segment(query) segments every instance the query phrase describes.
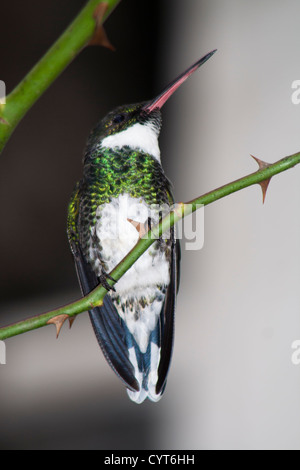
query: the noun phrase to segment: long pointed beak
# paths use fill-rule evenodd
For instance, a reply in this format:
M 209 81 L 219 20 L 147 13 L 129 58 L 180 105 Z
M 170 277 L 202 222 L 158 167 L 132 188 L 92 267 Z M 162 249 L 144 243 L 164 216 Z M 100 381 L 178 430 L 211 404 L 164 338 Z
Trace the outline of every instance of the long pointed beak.
M 182 83 L 202 65 L 217 51 L 215 49 L 203 57 L 195 63 L 189 67 L 186 71 L 181 74 L 167 86 L 163 92 L 152 101 L 144 106 L 143 110 L 149 113 L 156 109 L 161 109 L 162 107 L 172 94 L 180 87 Z

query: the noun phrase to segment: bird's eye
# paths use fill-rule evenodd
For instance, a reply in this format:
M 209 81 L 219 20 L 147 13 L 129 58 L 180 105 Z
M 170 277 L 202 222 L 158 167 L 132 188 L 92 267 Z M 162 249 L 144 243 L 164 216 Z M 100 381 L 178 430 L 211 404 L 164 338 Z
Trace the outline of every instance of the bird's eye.
M 113 119 L 113 123 L 118 124 L 124 121 L 125 117 L 125 115 L 123 114 L 117 114 Z

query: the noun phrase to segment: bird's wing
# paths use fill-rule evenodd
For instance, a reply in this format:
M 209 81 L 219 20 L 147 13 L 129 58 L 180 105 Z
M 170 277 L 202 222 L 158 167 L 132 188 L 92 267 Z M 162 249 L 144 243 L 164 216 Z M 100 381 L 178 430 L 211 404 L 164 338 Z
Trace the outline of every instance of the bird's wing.
M 128 350 L 124 340 L 126 328 L 125 324 L 118 314 L 109 295 L 105 295 L 103 302 L 103 306 L 94 308 L 88 312 L 89 314 L 93 328 L 99 344 L 108 362 L 117 375 L 124 381 L 127 387 L 134 391 L 138 391 L 139 387 L 134 374 L 134 369 L 128 357 Z M 82 253 L 78 232 L 78 223 L 80 192 L 80 183 L 76 187 L 69 205 L 68 216 L 68 236 L 71 249 L 74 258 L 77 275 L 83 295 L 87 295 L 99 284 L 99 280 Z
M 96 337 L 106 359 L 114 371 L 125 383 L 128 388 L 134 391 L 138 391 L 139 387 L 134 374 L 134 369 L 129 359 L 128 353 L 128 349 L 124 341 L 126 326 L 118 314 L 109 295 L 106 295 L 103 300 L 103 306 L 96 307 L 89 311 L 90 318 Z M 83 254 L 78 246 L 74 256 L 77 274 L 79 280 L 83 295 L 87 295 L 92 290 L 99 284 L 99 280 L 85 260 Z
M 172 244 L 171 255 L 170 278 L 170 282 L 166 294 L 160 317 L 160 341 L 161 355 L 158 370 L 158 378 L 156 386 L 156 393 L 160 394 L 163 392 L 170 364 L 172 354 L 174 338 L 175 310 L 176 296 L 179 284 L 180 245 L 178 240 L 174 239 L 174 230 L 172 230 Z

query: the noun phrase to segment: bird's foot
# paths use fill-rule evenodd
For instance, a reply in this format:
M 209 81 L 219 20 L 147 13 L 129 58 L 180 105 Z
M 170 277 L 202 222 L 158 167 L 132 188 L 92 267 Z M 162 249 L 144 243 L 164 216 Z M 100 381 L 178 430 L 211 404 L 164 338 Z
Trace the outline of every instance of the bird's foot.
M 99 281 L 102 286 L 103 287 L 108 291 L 112 290 L 113 291 L 115 292 L 115 290 L 114 286 L 111 286 L 107 281 L 107 279 L 114 281 L 112 282 L 117 282 L 114 278 L 109 275 L 109 274 L 102 270 L 102 272 L 100 276 L 99 277 Z

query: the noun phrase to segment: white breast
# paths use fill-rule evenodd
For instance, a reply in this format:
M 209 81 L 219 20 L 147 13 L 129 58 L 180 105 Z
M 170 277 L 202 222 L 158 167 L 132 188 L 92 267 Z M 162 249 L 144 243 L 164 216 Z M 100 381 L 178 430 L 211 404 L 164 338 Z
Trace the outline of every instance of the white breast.
M 116 292 L 122 299 L 123 307 L 116 305 L 119 314 L 124 321 L 140 347 L 141 352 L 146 352 L 151 331 L 155 328 L 164 300 L 164 296 L 158 286 L 167 286 L 170 280 L 169 265 L 164 252 L 156 248 L 152 245 L 135 263 L 115 285 Z M 127 194 L 123 194 L 98 208 L 96 214 L 99 218 L 91 238 L 91 256 L 96 252 L 93 248 L 94 236 L 98 238 L 101 248 L 101 260 L 106 264 L 108 273 L 124 258 L 137 242 L 139 238 L 139 232 L 128 219 L 144 224 L 150 218 L 156 224 L 159 216 L 156 210 L 150 208 L 143 199 L 133 198 Z M 152 301 L 147 305 L 140 309 L 139 300 L 145 298 Z M 124 307 L 127 300 L 134 308 Z M 99 274 L 101 274 L 101 265 L 99 261 Z
M 109 272 L 122 260 L 135 245 L 139 238 L 139 233 L 136 228 L 128 219 L 144 224 L 150 218 L 154 224 L 158 222 L 158 215 L 156 210 L 150 208 L 143 199 L 133 198 L 127 194 L 123 194 L 97 209 L 96 215 L 101 217 L 96 224 L 95 233 L 100 242 L 102 249 L 101 254 L 101 258 L 105 263 Z M 164 253 L 154 249 L 152 245 L 137 261 L 120 280 L 115 287 L 117 292 L 121 294 L 136 290 L 143 289 L 152 285 L 163 284 L 169 284 L 169 266 Z

